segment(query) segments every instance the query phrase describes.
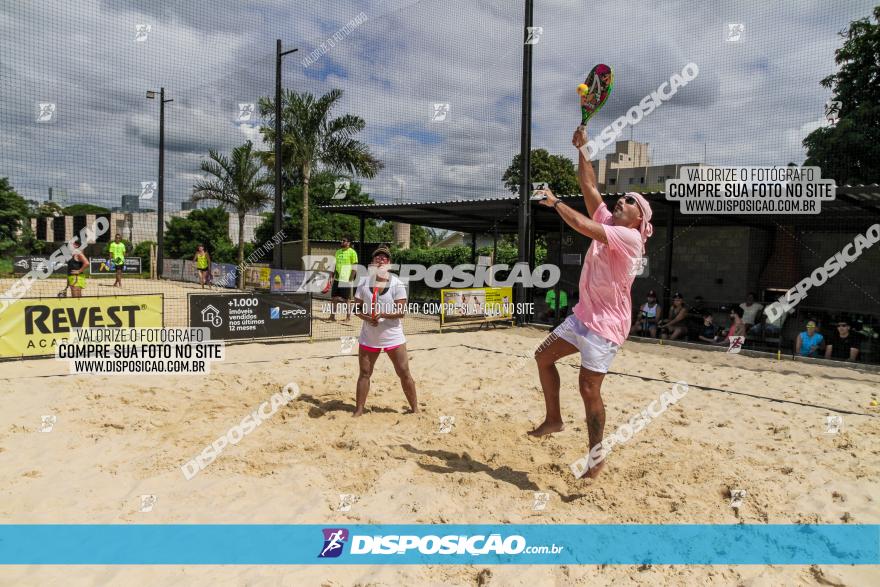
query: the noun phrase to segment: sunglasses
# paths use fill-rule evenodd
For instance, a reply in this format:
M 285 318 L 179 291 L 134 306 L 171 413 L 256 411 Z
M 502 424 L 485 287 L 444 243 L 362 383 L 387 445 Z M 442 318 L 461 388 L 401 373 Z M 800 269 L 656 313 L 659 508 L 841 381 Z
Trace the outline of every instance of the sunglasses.
M 627 196 L 623 197 L 624 202 L 629 205 L 636 205 L 637 201 L 634 197 L 630 196 Z

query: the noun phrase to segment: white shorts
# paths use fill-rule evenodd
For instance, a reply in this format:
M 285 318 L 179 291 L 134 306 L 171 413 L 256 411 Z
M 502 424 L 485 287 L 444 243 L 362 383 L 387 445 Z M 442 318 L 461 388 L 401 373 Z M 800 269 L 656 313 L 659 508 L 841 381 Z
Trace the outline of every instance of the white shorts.
M 603 373 L 607 372 L 619 348 L 618 345 L 590 330 L 576 316 L 572 314 L 554 330 L 553 334 L 575 346 L 581 352 L 581 366 L 591 371 Z

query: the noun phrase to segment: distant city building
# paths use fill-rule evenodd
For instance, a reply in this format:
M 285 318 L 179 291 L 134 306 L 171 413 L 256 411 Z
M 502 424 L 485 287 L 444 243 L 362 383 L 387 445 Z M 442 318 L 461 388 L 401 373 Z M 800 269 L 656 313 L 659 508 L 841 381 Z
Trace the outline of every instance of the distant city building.
M 142 210 L 138 212 L 125 212 L 113 211 L 110 215 L 110 234 L 120 233 L 135 246 L 140 242 L 156 240 L 157 212 Z M 59 242 L 71 240 L 79 232 L 74 230 L 74 216 L 59 216 L 54 218 L 31 218 L 31 228 L 40 240 Z M 244 232 L 244 242 L 252 242 L 257 228 L 263 220 L 263 216 L 254 214 L 245 215 Z M 238 243 L 239 228 L 237 214 L 229 214 L 227 229 L 228 236 L 234 244 Z M 174 217 L 187 217 L 192 210 L 165 213 L 166 228 L 169 220 Z M 85 223 L 91 225 L 97 215 L 89 214 L 85 217 Z
M 136 212 L 140 211 L 140 200 L 139 196 L 135 195 L 123 195 L 121 198 L 121 203 L 120 212 Z
M 652 166 L 647 144 L 629 140 L 617 141 L 615 145 L 615 152 L 606 155 L 605 159 L 592 161 L 593 166 L 600 192 L 655 191 L 665 191 L 665 180 L 679 177 L 680 167 L 690 166 L 702 167 L 707 165 L 700 163 L 684 163 Z
M 188 200 L 181 202 L 181 210 L 184 211 L 193 210 L 198 208 L 198 204 L 199 203 Z
M 48 187 L 48 201 L 54 202 L 63 208 L 63 207 L 67 206 L 68 200 L 67 194 L 66 190 L 56 189 L 52 187 Z

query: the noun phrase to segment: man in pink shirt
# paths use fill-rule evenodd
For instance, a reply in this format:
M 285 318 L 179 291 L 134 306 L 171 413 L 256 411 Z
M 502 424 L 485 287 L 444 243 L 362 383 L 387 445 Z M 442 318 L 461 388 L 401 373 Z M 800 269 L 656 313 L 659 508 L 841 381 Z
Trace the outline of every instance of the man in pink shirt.
M 620 198 L 611 212 L 600 197 L 593 168 L 585 151 L 587 141 L 586 128 L 578 127 L 571 142 L 579 151 L 578 179 L 589 216 L 579 213 L 557 198 L 548 190 L 538 192 L 546 196 L 540 203 L 555 209 L 566 223 L 578 232 L 593 240 L 585 257 L 579 283 L 579 303 L 574 307 L 572 315 L 551 333 L 535 355 L 546 404 L 546 420 L 528 434 L 542 436 L 563 430 L 559 399 L 560 379 L 555 364 L 558 359 L 576 352 L 581 354 L 579 388 L 585 407 L 590 449 L 602 442 L 604 430 L 605 413 L 600 391 L 602 382 L 617 351 L 629 333 L 631 318 L 631 286 L 647 240 L 654 230 L 650 222 L 652 213 L 649 203 L 639 194 L 631 192 Z M 604 464 L 604 459 L 584 473 L 586 477 L 595 478 Z

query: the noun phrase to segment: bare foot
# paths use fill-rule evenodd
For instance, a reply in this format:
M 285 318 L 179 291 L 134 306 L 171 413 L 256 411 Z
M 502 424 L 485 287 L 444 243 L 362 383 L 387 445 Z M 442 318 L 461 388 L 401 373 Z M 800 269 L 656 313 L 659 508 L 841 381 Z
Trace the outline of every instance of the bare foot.
M 588 469 L 581 477 L 581 479 L 593 479 L 597 478 L 603 468 L 604 468 L 605 464 L 604 460 L 603 460 Z
M 562 431 L 565 425 L 561 422 L 549 422 L 546 420 L 533 430 L 528 432 L 529 436 L 539 437 Z
M 363 415 L 363 410 L 357 410 L 351 415 L 354 417 L 359 417 Z

